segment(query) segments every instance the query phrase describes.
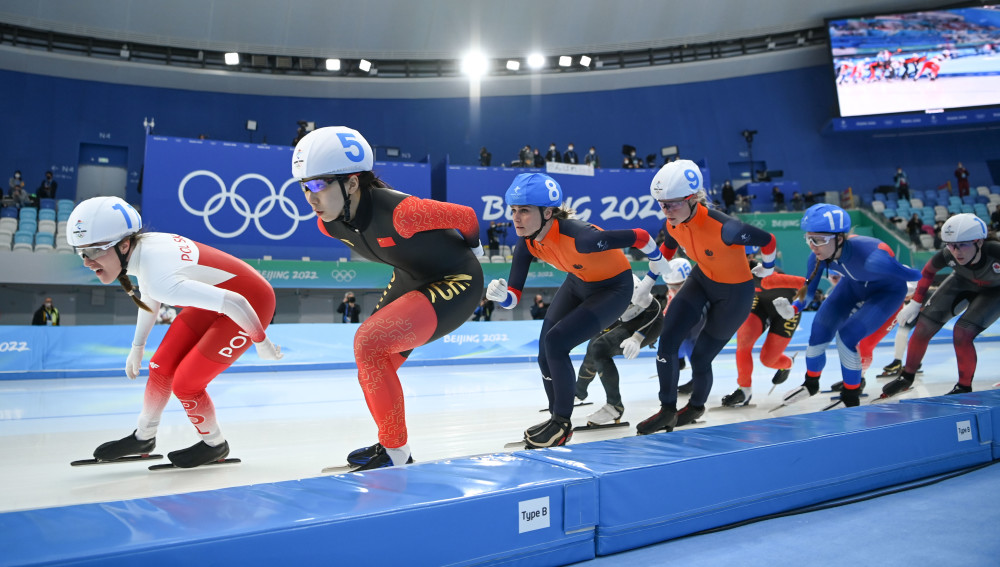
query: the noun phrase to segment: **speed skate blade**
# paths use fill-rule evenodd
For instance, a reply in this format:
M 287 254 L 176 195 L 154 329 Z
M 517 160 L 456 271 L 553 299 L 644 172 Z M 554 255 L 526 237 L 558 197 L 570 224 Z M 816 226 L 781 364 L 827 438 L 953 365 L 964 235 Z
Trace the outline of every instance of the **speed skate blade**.
M 353 471 L 358 468 L 358 466 L 350 465 L 346 465 L 344 466 L 336 466 L 326 467 L 321 470 L 322 473 L 327 474 L 342 474 Z
M 167 470 L 188 470 L 211 466 L 230 464 L 236 464 L 241 462 L 241 459 L 237 458 L 225 458 L 225 459 L 214 461 L 195 467 L 184 468 L 175 466 L 173 463 L 168 463 L 148 466 L 148 469 L 152 471 Z
M 86 459 L 73 461 L 69 464 L 72 466 L 85 466 L 92 465 L 115 464 L 121 463 L 141 461 L 163 459 L 163 454 L 145 454 L 143 455 L 131 455 L 112 460 Z
M 834 409 L 843 405 L 843 404 L 842 400 L 838 396 L 835 401 L 824 407 L 821 411 L 826 411 Z
M 593 402 L 584 402 L 586 401 L 574 404 L 574 407 L 579 407 L 584 406 L 593 405 Z M 539 413 L 544 413 L 549 412 L 549 408 L 544 408 L 540 410 L 539 409 Z
M 573 427 L 573 432 L 588 431 L 621 427 L 628 427 L 630 424 L 626 421 L 623 422 L 600 424 L 589 423 L 582 426 Z
M 512 449 L 519 448 L 526 449 L 526 441 L 522 440 L 516 442 L 506 443 L 504 446 L 505 449 Z

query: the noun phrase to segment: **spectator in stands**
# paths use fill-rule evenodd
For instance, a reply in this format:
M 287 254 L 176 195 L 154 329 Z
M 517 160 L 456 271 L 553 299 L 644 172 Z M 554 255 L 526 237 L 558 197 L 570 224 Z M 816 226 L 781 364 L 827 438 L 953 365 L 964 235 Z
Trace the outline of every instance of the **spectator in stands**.
M 894 176 L 894 185 L 899 199 L 909 199 L 910 197 L 908 179 L 906 174 L 901 167 L 897 167 L 897 170 Z
M 574 143 L 569 143 L 566 150 L 562 156 L 563 162 L 569 164 L 579 164 L 579 159 L 574 149 Z
M 804 210 L 804 205 L 805 201 L 803 197 L 798 191 L 794 192 L 791 199 L 792 209 L 795 211 L 800 211 Z
M 585 157 L 584 163 L 587 165 L 591 165 L 595 169 L 600 167 L 600 160 L 595 147 L 591 146 L 589 149 L 588 153 Z
M 337 313 L 341 314 L 342 323 L 359 323 L 360 308 L 356 302 L 356 298 L 353 292 L 349 291 L 345 293 L 345 294 L 341 304 L 337 307 Z
M 37 196 L 41 199 L 54 199 L 56 192 L 58 183 L 53 179 L 53 175 L 51 171 L 45 171 L 45 177 L 36 191 Z
M 545 161 L 543 157 L 539 152 L 538 148 L 533 149 L 533 154 L 532 158 L 534 167 L 541 168 L 545 167 Z
M 921 246 L 920 239 L 920 235 L 922 232 L 923 223 L 922 219 L 918 213 L 913 213 L 907 224 L 907 231 L 910 239 L 913 244 L 919 247 Z
M 51 297 L 46 297 L 42 305 L 34 314 L 32 322 L 32 325 L 39 326 L 59 326 L 59 313 L 58 309 L 54 307 L 53 301 Z
M 656 165 L 656 155 L 651 153 L 646 156 L 645 161 L 645 167 L 650 168 L 654 168 Z
M 534 159 L 532 149 L 530 145 L 526 145 L 520 150 L 519 154 L 520 166 L 523 167 L 534 167 Z
M 817 311 L 821 305 L 825 298 L 824 293 L 821 289 L 817 289 L 814 294 L 812 301 L 805 307 L 804 311 Z
M 481 148 L 479 156 L 479 166 L 490 166 L 491 164 L 492 155 L 485 146 Z
M 622 167 L 628 169 L 632 169 L 636 168 L 636 163 L 637 159 L 636 156 L 636 152 L 633 148 L 629 153 L 625 154 L 623 161 Z
M 773 206 L 775 211 L 786 211 L 785 200 L 785 196 L 778 186 L 774 185 L 772 189 L 772 198 Z
M 25 206 L 30 206 L 32 200 L 31 195 L 28 194 L 24 188 L 22 184 L 13 186 L 10 196 L 14 200 L 14 205 L 18 208 Z
M 13 175 L 9 180 L 9 194 L 13 196 L 14 192 L 16 188 L 24 189 L 25 185 L 20 171 L 16 170 Z
M 732 185 L 730 180 L 727 179 L 723 184 L 721 190 L 721 194 L 724 206 L 724 211 L 728 213 L 732 213 L 736 202 L 736 192 Z
M 991 230 L 996 231 L 1000 231 L 1000 206 L 992 211 L 991 218 Z M 936 229 L 936 233 L 940 233 L 940 225 Z M 943 224 L 942 222 L 938 225 Z
M 959 197 L 963 197 L 970 194 L 969 172 L 960 161 L 954 173 L 957 180 L 958 194 Z
M 495 307 L 495 303 L 483 296 L 478 306 L 473 313 L 472 321 L 490 321 Z
M 934 229 L 934 242 L 933 246 L 937 251 L 943 247 L 943 241 L 941 238 L 941 231 L 945 221 L 936 221 Z M 994 219 L 998 213 L 995 212 L 994 211 Z
M 537 320 L 541 320 L 545 318 L 549 304 L 545 303 L 541 294 L 536 294 L 533 302 L 530 308 L 532 319 Z
M 557 148 L 555 143 L 551 143 L 549 147 L 548 151 L 545 157 L 545 162 L 562 162 L 562 156 Z

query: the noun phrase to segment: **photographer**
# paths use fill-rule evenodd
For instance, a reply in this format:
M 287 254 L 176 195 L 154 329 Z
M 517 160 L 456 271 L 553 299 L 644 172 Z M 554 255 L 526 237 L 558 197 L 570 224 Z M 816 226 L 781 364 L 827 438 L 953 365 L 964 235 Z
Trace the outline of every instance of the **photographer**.
M 359 315 L 360 309 L 356 302 L 355 294 L 349 291 L 345 293 L 342 303 L 337 307 L 337 313 L 342 313 L 342 323 L 359 323 Z
M 501 222 L 491 221 L 487 232 L 488 246 L 491 256 L 499 254 L 501 240 L 505 240 L 510 222 Z

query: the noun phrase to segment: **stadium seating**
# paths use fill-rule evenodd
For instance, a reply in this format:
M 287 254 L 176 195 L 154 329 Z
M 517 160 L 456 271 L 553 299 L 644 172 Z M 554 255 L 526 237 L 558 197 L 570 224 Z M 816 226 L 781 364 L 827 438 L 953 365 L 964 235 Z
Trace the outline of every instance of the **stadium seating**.
M 54 235 L 51 233 L 38 232 L 35 236 L 35 243 L 34 252 L 54 252 L 55 248 L 54 243 Z
M 19 231 L 14 234 L 12 251 L 33 251 L 33 246 L 34 234 L 24 231 Z

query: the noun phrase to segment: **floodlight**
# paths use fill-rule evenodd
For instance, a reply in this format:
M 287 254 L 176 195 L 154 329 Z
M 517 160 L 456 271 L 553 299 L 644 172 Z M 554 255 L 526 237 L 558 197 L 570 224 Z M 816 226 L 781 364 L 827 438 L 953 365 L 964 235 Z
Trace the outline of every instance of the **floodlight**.
M 229 52 L 225 54 L 225 63 L 228 65 L 238 65 L 240 61 L 238 53 L 234 52 Z
M 486 57 L 480 53 L 471 53 L 466 55 L 462 61 L 461 68 L 464 73 L 472 77 L 477 77 L 486 73 L 488 66 L 488 62 Z
M 558 60 L 558 63 L 560 67 L 568 67 L 572 65 L 572 58 L 564 55 L 565 56 L 560 56 Z
M 534 69 L 538 69 L 544 66 L 545 62 L 545 57 L 538 53 L 534 53 L 529 56 L 527 60 L 529 67 Z
M 341 67 L 341 63 L 340 59 L 335 58 L 326 59 L 326 70 L 331 71 L 339 71 Z
M 588 56 L 584 55 L 580 57 L 579 62 L 580 65 L 585 67 L 589 67 L 591 63 L 591 58 Z
M 364 58 L 359 61 L 359 69 L 364 72 L 369 72 L 372 67 L 372 63 Z
M 508 60 L 506 64 L 506 68 L 509 70 L 514 71 L 518 71 L 520 67 L 520 62 L 516 60 Z

